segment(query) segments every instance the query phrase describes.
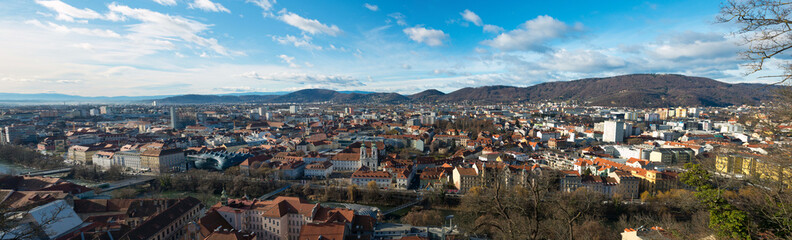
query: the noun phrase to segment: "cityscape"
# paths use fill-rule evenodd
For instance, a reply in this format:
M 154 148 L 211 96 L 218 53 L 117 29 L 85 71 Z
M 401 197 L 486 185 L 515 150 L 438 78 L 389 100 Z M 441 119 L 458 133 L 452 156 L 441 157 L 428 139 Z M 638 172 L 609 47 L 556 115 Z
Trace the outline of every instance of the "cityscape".
M 0 96 L 0 239 L 75 240 L 208 240 L 231 239 L 255 240 L 608 239 L 792 239 L 792 66 L 789 62 L 792 2 L 760 0 L 643 2 L 436 1 L 422 2 L 385 0 L 337 2 L 254 0 L 159 0 L 128 2 L 28 0 L 0 3 Z

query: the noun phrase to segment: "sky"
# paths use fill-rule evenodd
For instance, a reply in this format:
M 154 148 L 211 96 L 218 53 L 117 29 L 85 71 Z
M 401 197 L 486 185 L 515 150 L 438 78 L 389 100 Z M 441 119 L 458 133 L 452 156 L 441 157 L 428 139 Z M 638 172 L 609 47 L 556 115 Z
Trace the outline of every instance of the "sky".
M 745 46 L 732 33 L 737 26 L 716 22 L 720 1 L 584 1 L 377 0 L 357 1 L 257 0 L 137 0 L 133 1 L 21 0 L 0 2 L 0 92 L 23 93 L 58 93 L 87 96 L 135 96 L 292 91 L 311 88 L 389 92 L 412 94 L 428 89 L 450 92 L 461 88 L 494 85 L 529 86 L 540 83 L 637 73 L 673 73 L 713 78 L 725 82 L 772 82 L 760 73 L 748 75 L 738 54 Z M 780 70 L 771 62 L 765 75 Z

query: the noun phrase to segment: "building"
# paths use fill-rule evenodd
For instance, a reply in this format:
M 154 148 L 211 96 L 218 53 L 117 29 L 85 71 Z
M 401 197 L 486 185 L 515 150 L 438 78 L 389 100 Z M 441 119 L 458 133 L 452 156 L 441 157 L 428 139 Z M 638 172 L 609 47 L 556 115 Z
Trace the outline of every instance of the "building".
M 0 143 L 7 144 L 15 144 L 36 142 L 37 138 L 35 126 L 31 125 L 22 125 L 12 124 L 14 125 L 4 127 L 3 129 L 0 129 L 2 139 L 0 139 Z
M 136 150 L 129 150 L 127 151 L 118 151 L 113 154 L 113 160 L 112 165 L 117 165 L 132 169 L 138 171 L 143 169 L 141 163 L 141 159 L 140 152 Z
M 762 180 L 766 180 L 780 182 L 788 186 L 792 186 L 792 167 L 764 158 L 764 156 L 750 153 L 733 153 L 716 156 L 716 171 L 727 174 L 741 175 Z
M 686 163 L 691 161 L 695 156 L 695 152 L 689 148 L 660 148 L 652 151 L 649 155 L 649 159 L 651 162 L 667 164 L 682 163 Z
M 363 187 L 367 187 L 368 182 L 375 182 L 379 188 L 385 189 L 389 188 L 392 182 L 393 178 L 390 172 L 384 171 L 370 171 L 364 167 L 353 173 L 351 177 L 351 183 L 358 186 Z
M 303 240 L 311 240 L 315 239 L 320 240 L 329 239 L 327 240 L 334 239 L 342 240 L 346 238 L 344 237 L 350 235 L 350 230 L 346 224 L 338 222 L 334 222 L 330 223 L 310 223 L 303 226 L 300 232 L 298 239 Z
M 105 115 L 109 115 L 113 114 L 112 111 L 112 109 L 107 106 L 101 106 L 100 109 L 100 114 Z
M 309 164 L 305 167 L 304 174 L 305 178 L 313 178 L 315 177 L 321 179 L 325 179 L 329 178 L 333 171 L 333 164 L 329 161 L 322 161 L 320 162 L 316 162 Z
M 453 178 L 454 184 L 459 191 L 459 192 L 463 194 L 470 190 L 472 187 L 479 186 L 480 184 L 478 173 L 475 168 L 468 168 L 459 166 L 453 169 Z
M 635 199 L 640 197 L 640 180 L 636 177 L 629 173 L 621 171 L 615 171 L 608 174 L 609 177 L 615 179 L 618 184 L 614 193 L 619 195 L 627 199 Z
M 637 229 L 629 228 L 624 229 L 624 232 L 621 233 L 622 237 L 622 240 L 657 240 L 676 239 L 675 235 L 671 233 L 664 230 L 663 228 L 655 226 L 648 229 L 641 227 Z
M 196 168 L 201 169 L 208 169 L 213 170 L 222 171 L 230 167 L 238 165 L 249 158 L 253 156 L 250 154 L 237 152 L 217 151 L 212 152 L 205 152 L 186 156 L 186 159 L 190 165 Z
M 188 197 L 180 200 L 175 204 L 138 225 L 122 236 L 120 240 L 144 240 L 142 239 L 153 240 L 178 239 L 184 236 L 187 232 L 186 226 L 197 219 L 200 214 L 200 210 L 203 206 L 199 200 L 191 197 Z
M 624 138 L 624 129 L 625 127 L 624 122 L 612 121 L 605 121 L 603 127 L 603 142 L 618 143 L 623 142 Z
M 80 145 L 71 146 L 68 150 L 67 155 L 67 159 L 75 163 L 82 164 L 89 164 L 87 165 L 93 164 L 93 157 L 98 151 L 115 149 L 115 146 L 111 144 L 95 144 L 89 145 L 84 146 Z
M 301 235 L 312 236 L 319 232 L 324 232 L 337 234 L 340 229 L 330 230 L 327 224 L 335 225 L 343 224 L 347 230 L 343 231 L 346 237 L 359 236 L 369 239 L 372 235 L 376 219 L 368 215 L 359 215 L 354 210 L 337 208 L 330 208 L 324 207 L 317 203 L 310 203 L 303 199 L 294 197 L 278 197 L 273 200 L 265 201 L 241 199 L 231 199 L 213 206 L 212 209 L 217 211 L 234 229 L 252 232 L 257 235 L 257 239 L 274 240 L 299 240 Z M 308 226 L 307 231 L 303 232 L 304 226 Z
M 141 167 L 149 170 L 155 173 L 163 173 L 178 172 L 187 170 L 187 164 L 184 152 L 180 149 L 172 149 L 150 148 L 140 153 Z
M 20 236 L 14 235 L 33 231 L 30 229 L 41 228 L 42 232 L 33 238 L 34 239 L 55 239 L 73 231 L 83 223 L 82 219 L 78 216 L 70 205 L 65 200 L 55 200 L 55 201 L 39 206 L 18 215 L 14 216 L 19 222 L 10 232 L 0 232 L 0 236 L 3 236 L 3 239 L 15 239 L 19 238 L 26 239 L 31 239 L 30 235 Z
M 278 172 L 279 172 L 281 177 L 285 179 L 296 179 L 300 178 L 304 176 L 304 171 L 307 164 L 301 160 L 292 161 L 282 162 L 277 168 Z

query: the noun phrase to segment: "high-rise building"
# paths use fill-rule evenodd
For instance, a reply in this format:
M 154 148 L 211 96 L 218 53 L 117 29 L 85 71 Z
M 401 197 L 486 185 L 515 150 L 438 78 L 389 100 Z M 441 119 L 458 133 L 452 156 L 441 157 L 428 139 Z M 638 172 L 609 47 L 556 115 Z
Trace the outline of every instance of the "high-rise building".
M 170 107 L 170 112 L 169 110 L 170 116 L 170 120 L 171 128 L 176 129 L 177 127 L 177 118 L 176 114 L 175 109 L 174 107 Z
M 1 130 L 3 131 L 3 139 L 0 139 L 0 142 L 5 143 L 9 143 L 13 144 L 27 142 L 36 142 L 36 131 L 34 126 L 30 125 L 18 125 L 14 124 L 16 125 L 7 126 Z
M 624 122 L 612 121 L 605 121 L 603 128 L 603 142 L 618 143 L 623 142 L 624 137 L 624 133 L 625 127 Z
M 292 105 L 291 107 L 290 105 L 289 111 L 291 114 L 295 114 L 297 113 L 299 109 L 298 110 L 298 106 Z
M 660 120 L 660 114 L 656 113 L 646 113 L 643 121 L 652 122 Z
M 107 106 L 101 106 L 100 109 L 100 114 L 107 115 L 112 114 L 112 110 Z

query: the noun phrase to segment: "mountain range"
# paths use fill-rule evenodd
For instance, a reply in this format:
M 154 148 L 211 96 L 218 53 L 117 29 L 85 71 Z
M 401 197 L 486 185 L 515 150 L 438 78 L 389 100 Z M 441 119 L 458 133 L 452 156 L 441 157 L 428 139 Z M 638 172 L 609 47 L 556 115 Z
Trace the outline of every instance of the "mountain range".
M 86 97 L 58 94 L 0 94 L 0 100 L 14 101 L 27 100 L 54 101 L 82 101 L 87 102 L 110 101 L 124 101 L 137 102 L 154 100 L 164 104 L 256 103 L 312 103 L 325 102 L 343 104 L 351 104 L 454 103 L 499 103 L 557 101 L 571 101 L 583 104 L 599 106 L 630 107 L 708 106 L 753 105 L 772 98 L 775 89 L 780 86 L 761 84 L 731 84 L 707 78 L 670 74 L 631 74 L 604 78 L 592 78 L 569 81 L 547 82 L 527 87 L 499 86 L 467 87 L 448 93 L 432 89 L 409 95 L 394 93 L 351 91 L 338 91 L 323 89 L 308 89 L 292 92 L 228 94 L 222 95 L 188 95 L 133 97 Z

